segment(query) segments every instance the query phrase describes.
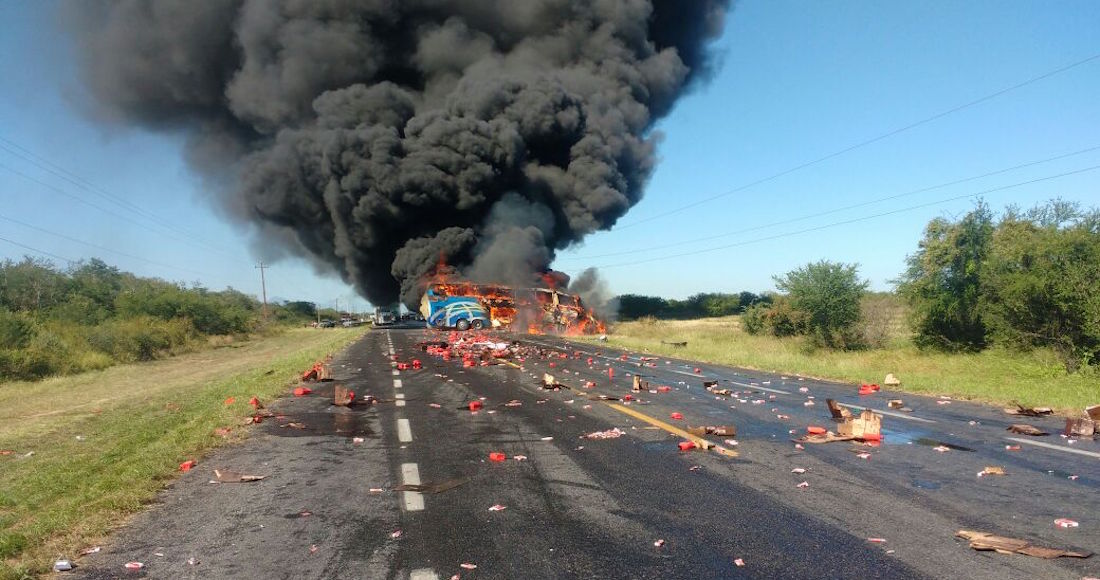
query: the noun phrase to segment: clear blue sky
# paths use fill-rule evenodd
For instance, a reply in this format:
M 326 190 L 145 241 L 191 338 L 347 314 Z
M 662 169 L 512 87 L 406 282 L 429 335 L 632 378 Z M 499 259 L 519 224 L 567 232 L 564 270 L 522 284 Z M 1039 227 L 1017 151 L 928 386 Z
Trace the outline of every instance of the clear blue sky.
M 889 288 L 931 217 L 961 215 L 974 205 L 968 198 L 805 233 L 790 233 L 1100 165 L 1100 149 L 1051 162 L 845 211 L 834 210 L 1100 145 L 1100 58 L 1088 63 L 795 172 L 671 215 L 666 213 L 850 147 L 1100 53 L 1100 1 L 918 1 L 912 2 L 747 0 L 739 3 L 715 49 L 723 64 L 713 81 L 684 98 L 662 124 L 661 161 L 643 199 L 613 231 L 591 236 L 584 245 L 561 254 L 555 266 L 571 274 L 598 265 L 614 291 L 683 297 L 699 291 L 771 290 L 771 276 L 820 258 L 857 263 L 876 290 Z M 0 236 L 72 260 L 96 256 L 138 274 L 260 293 L 247 230 L 223 220 L 182 161 L 178 138 L 98 125 L 84 113 L 68 43 L 55 22 L 56 2 L 0 2 Z M 317 276 L 306 263 L 283 261 L 268 270 L 268 296 L 348 304 L 355 294 L 338 280 Z M 983 195 L 996 210 L 1010 203 L 1027 207 L 1055 196 L 1100 206 L 1100 169 Z M 13 143 L 188 233 L 186 237 L 119 207 L 4 150 Z M 15 219 L 126 254 L 111 253 L 31 229 L 2 218 Z M 108 214 L 13 173 L 11 169 L 113 212 Z M 34 253 L 0 240 L 0 259 Z M 817 216 L 784 225 L 760 227 L 805 216 Z

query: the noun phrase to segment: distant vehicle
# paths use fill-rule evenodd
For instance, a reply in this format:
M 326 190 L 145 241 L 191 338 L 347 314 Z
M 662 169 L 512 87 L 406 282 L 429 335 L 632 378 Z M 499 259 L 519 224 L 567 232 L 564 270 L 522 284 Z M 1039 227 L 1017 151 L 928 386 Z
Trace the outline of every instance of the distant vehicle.
M 353 327 L 361 325 L 363 323 L 359 320 L 353 319 L 349 319 L 341 322 L 341 326 L 346 327 Z
M 385 326 L 394 324 L 398 321 L 396 316 L 392 311 L 377 307 L 373 319 L 373 324 L 377 326 Z
M 422 299 L 420 311 L 428 327 L 435 328 L 451 328 L 464 331 L 472 328 L 478 330 L 489 327 L 491 323 L 489 313 L 477 298 L 468 296 L 449 296 L 445 294 L 436 292 L 435 288 L 429 288 Z
M 321 328 L 332 328 L 336 326 L 336 325 L 335 321 L 326 319 L 326 320 L 321 321 L 319 325 L 317 325 Z

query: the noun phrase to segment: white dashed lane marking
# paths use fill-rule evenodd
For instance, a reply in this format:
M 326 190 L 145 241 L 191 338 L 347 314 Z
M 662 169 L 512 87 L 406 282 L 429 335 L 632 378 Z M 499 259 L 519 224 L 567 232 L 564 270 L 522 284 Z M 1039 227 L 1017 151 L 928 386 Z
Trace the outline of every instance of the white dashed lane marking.
M 408 419 L 398 419 L 397 425 L 398 431 L 398 440 L 403 443 L 408 443 L 412 441 L 412 437 L 411 428 Z
M 1100 458 L 1100 453 L 1071 448 L 1048 443 L 1013 437 L 1007 437 L 1006 440 L 1040 447 L 1053 450 L 1092 457 L 1096 458 Z
M 876 413 L 912 421 L 927 423 L 936 423 L 936 421 L 906 414 L 870 408 L 857 405 L 838 403 L 840 406 L 860 411 L 868 409 Z
M 402 388 L 403 384 L 401 379 L 394 379 L 394 387 L 395 389 Z
M 424 500 L 423 495 L 419 492 L 403 491 L 403 500 L 404 506 L 407 511 L 422 511 L 424 508 Z M 421 483 L 417 464 L 413 463 L 401 464 L 402 480 L 403 484 L 408 485 L 420 485 Z

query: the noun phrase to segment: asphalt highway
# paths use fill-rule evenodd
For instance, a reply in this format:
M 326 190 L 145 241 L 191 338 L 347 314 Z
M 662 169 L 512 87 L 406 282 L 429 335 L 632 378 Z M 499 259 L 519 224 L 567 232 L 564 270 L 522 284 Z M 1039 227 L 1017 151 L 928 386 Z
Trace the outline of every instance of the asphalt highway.
M 215 453 L 163 492 L 160 502 L 125 526 L 100 553 L 79 560 L 76 575 L 91 578 L 506 578 L 1081 578 L 1100 575 L 1100 557 L 1051 559 L 973 551 L 954 532 L 969 529 L 1026 539 L 1042 546 L 1100 552 L 1100 443 L 1061 438 L 1061 419 L 1012 417 L 995 408 L 959 401 L 883 392 L 860 397 L 855 386 L 658 358 L 571 343 L 552 337 L 519 337 L 541 351 L 511 364 L 470 367 L 426 353 L 417 343 L 449 338 L 420 329 L 375 329 L 331 363 L 336 382 L 382 402 L 349 410 L 331 406 L 332 382 L 317 387 L 313 396 L 284 399 L 273 407 L 283 417 L 265 421 L 245 443 Z M 883 413 L 884 442 L 877 448 L 843 442 L 795 445 L 810 425 L 832 427 L 825 398 Z M 680 451 L 678 431 L 693 426 L 736 425 L 737 437 L 706 437 L 738 457 L 711 450 Z M 209 469 L 219 467 L 265 474 L 263 482 L 211 485 Z M 1012 423 L 1029 423 L 1053 433 L 1043 438 L 1006 432 Z M 703 381 L 715 381 L 735 394 L 721 397 L 704 390 Z M 649 382 L 653 392 L 631 392 L 634 373 Z M 551 373 L 565 388 L 544 390 L 542 373 Z M 903 398 L 911 413 L 887 409 L 891 398 Z M 623 435 L 595 440 L 585 435 L 617 428 Z M 977 477 L 986 466 L 1003 467 L 1006 475 Z M 1053 523 L 1061 517 L 1076 520 L 1080 526 L 1064 529 Z M 122 567 L 131 560 L 146 564 L 138 573 Z M 420 492 L 394 490 L 403 484 L 424 486 Z M 416 358 L 423 368 L 397 369 Z M 600 400 L 630 394 L 633 401 Z M 293 420 L 306 429 L 283 427 Z

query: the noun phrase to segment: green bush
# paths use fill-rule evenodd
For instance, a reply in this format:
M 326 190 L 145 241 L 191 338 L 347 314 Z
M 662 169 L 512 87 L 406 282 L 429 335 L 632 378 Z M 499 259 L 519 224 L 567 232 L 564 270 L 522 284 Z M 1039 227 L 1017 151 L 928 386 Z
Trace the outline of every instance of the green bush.
M 777 288 L 788 293 L 791 309 L 804 314 L 806 332 L 823 346 L 834 348 L 851 348 L 860 346 L 855 340 L 859 334 L 854 328 L 860 319 L 860 303 L 869 283 L 858 278 L 857 266 L 823 260 L 792 271 L 781 277 L 775 277 Z M 797 331 L 797 319 L 784 320 L 784 330 Z
M 755 304 L 748 307 L 742 315 L 740 319 L 741 326 L 746 333 L 753 335 L 758 335 L 763 333 L 767 327 L 767 315 L 769 308 L 767 304 Z
M 136 318 L 112 321 L 100 325 L 88 331 L 87 340 L 91 348 L 106 354 L 121 362 L 132 362 L 153 360 L 161 353 L 185 345 L 196 334 L 190 321 L 179 319 L 165 321 L 146 316 Z
M 25 348 L 35 335 L 34 323 L 25 316 L 8 311 L 0 308 L 0 349 L 14 349 Z
M 806 334 L 808 327 L 808 316 L 804 312 L 794 309 L 790 301 L 785 298 L 778 298 L 765 312 L 765 323 L 769 333 L 777 337 L 786 337 Z

